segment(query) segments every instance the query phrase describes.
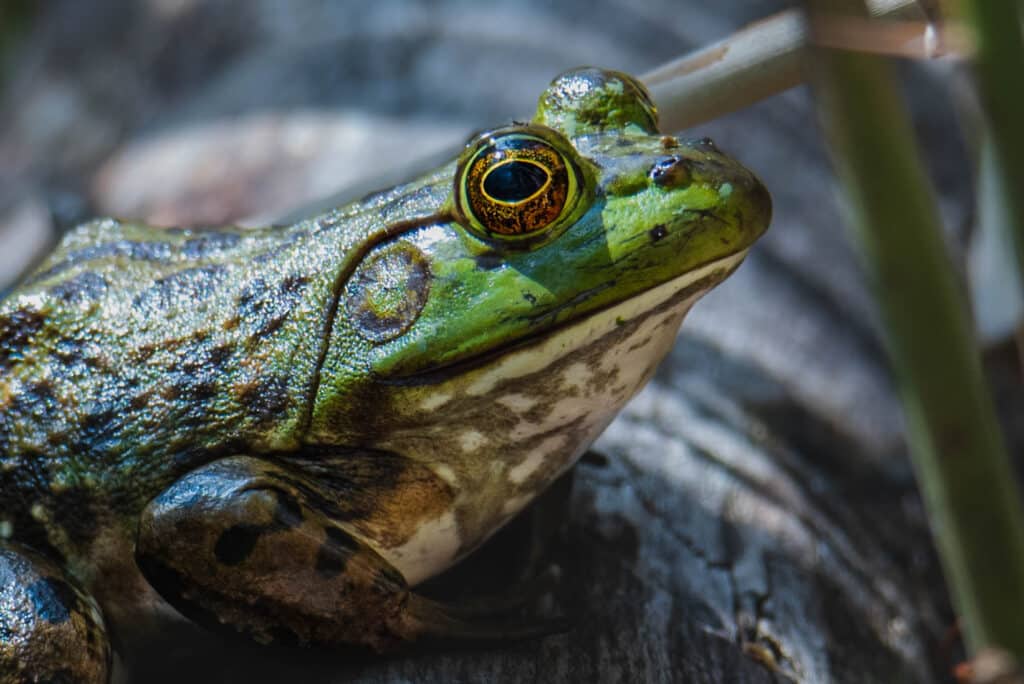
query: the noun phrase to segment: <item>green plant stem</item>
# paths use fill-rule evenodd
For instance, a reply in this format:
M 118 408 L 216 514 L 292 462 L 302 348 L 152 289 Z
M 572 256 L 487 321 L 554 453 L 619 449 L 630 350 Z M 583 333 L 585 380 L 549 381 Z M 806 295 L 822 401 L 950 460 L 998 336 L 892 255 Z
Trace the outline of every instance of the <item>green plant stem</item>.
M 662 130 L 675 131 L 699 124 L 742 108 L 795 86 L 803 81 L 802 63 L 808 40 L 801 11 L 794 9 L 781 12 L 748 25 L 722 40 L 663 64 L 639 77 L 650 89 L 658 110 Z M 918 0 L 867 0 L 868 14 L 880 23 L 911 19 L 924 21 L 925 17 Z
M 943 244 L 937 210 L 913 142 L 914 134 L 888 65 L 881 58 L 824 48 L 814 51 L 813 63 L 824 124 L 851 201 L 855 229 L 885 322 L 890 353 L 903 392 L 911 452 L 947 578 L 960 615 L 967 644 L 973 654 L 988 646 L 1002 647 L 1024 658 L 1024 520 L 1020 498 L 983 377 L 962 294 Z
M 995 163 L 1003 182 L 1002 187 L 1010 189 L 1001 196 L 1012 226 L 1012 236 L 1019 274 L 1024 274 L 1024 191 L 1024 123 L 1024 90 L 1020 86 L 1021 74 L 1024 74 L 1024 42 L 1021 30 L 1021 11 L 1017 0 L 960 0 L 962 11 L 974 29 L 975 63 L 980 96 L 991 138 L 994 144 Z

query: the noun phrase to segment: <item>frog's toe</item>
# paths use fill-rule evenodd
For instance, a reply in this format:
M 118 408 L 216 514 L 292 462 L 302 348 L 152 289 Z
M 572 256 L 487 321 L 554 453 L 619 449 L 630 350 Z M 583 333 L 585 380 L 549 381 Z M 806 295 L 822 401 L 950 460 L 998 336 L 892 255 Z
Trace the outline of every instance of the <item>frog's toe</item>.
M 0 542 L 0 684 L 12 684 L 24 682 L 73 682 L 85 684 L 104 684 L 109 678 L 111 652 L 102 617 L 96 603 L 51 561 L 23 547 Z

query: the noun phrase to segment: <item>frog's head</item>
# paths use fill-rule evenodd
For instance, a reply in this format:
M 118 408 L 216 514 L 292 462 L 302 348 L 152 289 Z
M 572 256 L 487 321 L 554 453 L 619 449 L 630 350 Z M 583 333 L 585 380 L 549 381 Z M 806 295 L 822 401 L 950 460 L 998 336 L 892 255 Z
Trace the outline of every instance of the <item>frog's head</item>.
M 656 110 L 642 84 L 623 73 L 587 68 L 562 74 L 543 93 L 533 122 L 507 126 L 474 136 L 455 165 L 432 176 L 446 180 L 435 211 L 369 250 L 345 285 L 335 334 L 357 335 L 377 390 L 373 412 L 390 405 L 390 416 L 408 415 L 412 403 L 429 412 L 464 396 L 480 404 L 482 394 L 525 394 L 523 383 L 533 384 L 533 393 L 554 398 L 588 390 L 577 386 L 584 375 L 597 377 L 600 365 L 613 367 L 605 376 L 618 390 L 612 403 L 620 405 L 645 381 L 674 338 L 676 327 L 691 303 L 733 271 L 770 222 L 770 197 L 758 178 L 707 141 L 685 142 L 658 132 Z M 321 434 L 345 432 L 337 417 L 346 411 L 339 404 L 326 423 L 319 426 Z M 331 346 L 351 348 L 356 342 L 335 340 Z

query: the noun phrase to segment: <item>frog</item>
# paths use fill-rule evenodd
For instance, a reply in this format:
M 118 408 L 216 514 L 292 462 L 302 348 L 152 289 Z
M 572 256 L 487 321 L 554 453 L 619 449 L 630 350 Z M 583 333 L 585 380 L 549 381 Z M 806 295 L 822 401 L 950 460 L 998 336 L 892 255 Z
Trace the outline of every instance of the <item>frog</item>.
M 622 72 L 585 66 L 558 75 L 540 95 L 535 116 L 474 134 L 455 159 L 412 181 L 290 225 L 262 227 L 159 228 L 117 219 L 96 219 L 69 232 L 50 256 L 0 303 L 0 681 L 109 682 L 115 643 L 161 611 L 261 643 L 361 648 L 382 653 L 422 639 L 499 640 L 543 634 L 546 622 L 478 612 L 422 594 L 417 586 L 459 562 L 499 530 L 577 461 L 673 348 L 680 324 L 693 303 L 736 270 L 771 220 L 771 197 L 758 177 L 706 139 L 684 140 L 659 131 L 656 108 L 642 82 Z

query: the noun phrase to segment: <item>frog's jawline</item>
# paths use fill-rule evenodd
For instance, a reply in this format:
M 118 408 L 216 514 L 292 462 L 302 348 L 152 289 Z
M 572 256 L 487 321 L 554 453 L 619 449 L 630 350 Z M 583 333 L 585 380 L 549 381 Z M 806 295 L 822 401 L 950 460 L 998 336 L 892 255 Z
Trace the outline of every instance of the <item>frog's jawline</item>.
M 510 344 L 488 352 L 446 365 L 437 366 L 403 376 L 378 378 L 384 384 L 405 386 L 437 384 L 451 377 L 489 364 L 507 354 L 536 344 L 557 332 L 575 326 L 592 317 L 601 315 L 630 301 L 648 294 L 651 290 L 645 290 L 628 299 L 612 302 L 582 316 L 568 319 L 553 328 L 543 329 L 523 337 Z M 689 296 L 695 291 L 707 291 L 715 284 L 727 278 L 742 263 L 748 250 L 744 249 L 719 258 L 693 269 L 688 273 L 662 284 L 667 285 L 697 275 L 692 281 L 681 287 L 672 295 L 673 299 Z

